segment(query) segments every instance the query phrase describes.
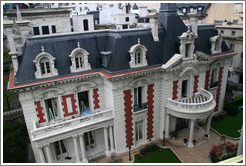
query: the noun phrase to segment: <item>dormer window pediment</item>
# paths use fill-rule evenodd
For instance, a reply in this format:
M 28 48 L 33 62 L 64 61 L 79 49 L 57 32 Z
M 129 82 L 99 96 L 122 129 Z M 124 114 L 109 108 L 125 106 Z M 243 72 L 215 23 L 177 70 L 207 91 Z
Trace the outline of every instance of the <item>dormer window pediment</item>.
M 210 38 L 211 46 L 211 52 L 212 54 L 221 53 L 222 52 L 221 47 L 223 39 L 221 35 L 220 34 L 216 36 Z
M 50 54 L 46 52 L 44 52 L 44 48 L 42 46 L 42 53 L 41 53 L 32 61 L 34 62 L 36 67 L 35 78 L 44 78 L 48 77 L 57 76 L 58 74 L 58 72 L 56 68 L 55 67 L 55 59 L 57 59 Z
M 73 74 L 73 72 L 77 72 L 81 71 L 90 70 L 91 68 L 91 67 L 88 61 L 88 57 L 89 53 L 85 50 L 81 48 L 80 49 L 79 41 L 78 43 L 78 48 L 74 49 L 69 56 L 71 59 L 72 65 L 70 66 L 70 70 Z
M 188 31 L 183 33 L 180 37 L 179 35 L 180 43 L 181 44 L 179 50 L 180 48 L 180 54 L 185 56 L 182 57 L 185 59 L 192 59 L 193 57 L 194 52 L 195 48 L 195 38 L 197 38 L 197 35 L 194 33 L 190 31 L 190 27 L 189 25 Z
M 141 44 L 140 43 L 140 39 L 138 39 L 138 44 L 133 45 L 130 49 L 129 51 L 131 58 L 131 62 L 130 60 L 129 64 L 131 68 L 138 67 L 146 66 L 147 65 L 146 54 L 147 50 L 145 46 Z

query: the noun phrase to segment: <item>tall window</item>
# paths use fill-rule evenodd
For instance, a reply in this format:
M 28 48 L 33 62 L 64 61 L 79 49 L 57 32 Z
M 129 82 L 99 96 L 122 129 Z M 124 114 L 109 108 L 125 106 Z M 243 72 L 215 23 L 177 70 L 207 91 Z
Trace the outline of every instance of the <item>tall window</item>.
M 143 93 L 144 87 L 138 87 L 133 89 L 135 90 L 133 91 L 134 95 L 134 112 L 136 112 L 140 110 L 148 108 L 147 107 L 147 102 L 143 103 Z
M 75 59 L 76 67 L 76 69 L 79 69 L 83 67 L 82 55 L 81 57 L 81 55 L 77 55 Z
M 191 56 L 191 44 L 185 44 L 186 52 L 185 51 L 185 56 L 186 58 L 190 58 Z
M 59 117 L 57 105 L 57 98 L 50 98 L 52 99 L 47 99 L 44 101 L 45 103 L 46 110 L 49 122 L 54 122 L 54 121 L 59 119 Z
M 138 65 L 136 64 L 141 64 L 141 49 L 138 49 L 135 53 L 135 64 Z
M 216 68 L 212 70 L 210 84 L 210 88 L 216 87 L 218 84 L 218 68 Z
M 59 140 L 61 141 L 57 141 L 53 144 L 55 144 L 55 149 L 56 155 L 60 155 L 67 152 L 65 145 L 63 140 Z
M 135 136 L 136 144 L 138 144 L 142 142 L 143 142 L 143 120 L 141 121 L 139 121 L 135 123 Z
M 84 137 L 85 141 L 86 149 L 93 148 L 95 144 L 94 136 L 94 132 L 93 131 L 89 131 L 89 132 L 84 133 Z
M 51 73 L 50 67 L 50 63 L 48 58 L 42 58 L 40 61 L 41 72 L 42 74 L 46 74 Z
M 185 98 L 186 97 L 188 96 L 188 80 L 184 80 L 183 82 L 182 80 L 182 88 L 181 97 Z

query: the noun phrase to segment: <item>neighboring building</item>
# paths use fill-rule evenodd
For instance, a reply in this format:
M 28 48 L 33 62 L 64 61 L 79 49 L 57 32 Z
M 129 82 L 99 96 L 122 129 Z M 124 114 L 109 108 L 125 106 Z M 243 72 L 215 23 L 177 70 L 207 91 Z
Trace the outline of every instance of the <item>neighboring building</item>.
M 116 29 L 130 29 L 128 28 L 132 27 L 136 26 L 137 22 L 136 17 L 135 19 L 135 14 L 133 13 L 130 13 L 126 14 L 111 14 L 111 19 L 113 20 L 110 22 L 116 25 Z
M 91 31 L 95 30 L 94 29 L 94 26 L 93 15 L 83 14 L 85 15 L 76 15 L 72 16 L 73 24 L 74 33 L 75 32 Z
M 198 22 L 198 23 L 219 24 L 222 22 L 227 21 L 236 24 L 242 24 L 243 22 L 243 4 L 241 3 L 178 3 L 177 5 L 177 9 L 180 16 L 185 23 L 189 23 L 189 18 L 188 14 L 194 12 L 195 9 L 199 13 Z
M 216 27 L 220 33 L 226 43 L 230 49 L 238 53 L 234 56 L 234 57 L 230 59 L 230 65 L 232 68 L 231 72 L 229 74 L 228 80 L 229 80 L 236 83 L 243 84 L 243 58 L 244 60 L 243 51 L 243 25 L 217 25 Z M 242 85 L 241 88 L 239 89 L 242 89 Z
M 12 58 L 14 71 L 11 73 L 8 88 L 18 92 L 34 154 L 37 162 L 87 162 L 100 155 L 108 155 L 112 153 L 119 153 L 128 151 L 129 146 L 135 148 L 149 142 L 163 137 L 163 131 L 165 131 L 165 137 L 169 138 L 170 131 L 179 131 L 189 126 L 190 130 L 187 146 L 193 148 L 193 138 L 195 122 L 206 117 L 207 121 L 206 133 L 209 140 L 211 118 L 215 113 L 222 112 L 229 65 L 229 60 L 236 52 L 231 51 L 218 33 L 214 25 L 193 25 L 192 30 L 183 23 L 176 11 L 176 4 L 161 4 L 160 14 L 152 12 L 149 16 L 152 28 L 135 28 L 124 30 L 106 30 L 89 32 L 36 36 L 28 38 L 20 63 L 16 58 Z
M 28 24 L 32 35 L 44 35 L 58 33 L 64 33 L 71 32 L 71 29 L 69 15 L 71 11 L 71 10 L 59 8 L 50 8 L 46 9 L 24 9 L 20 10 L 22 20 L 27 20 L 31 23 Z M 9 10 L 6 12 L 6 16 L 11 20 L 17 20 L 16 10 Z

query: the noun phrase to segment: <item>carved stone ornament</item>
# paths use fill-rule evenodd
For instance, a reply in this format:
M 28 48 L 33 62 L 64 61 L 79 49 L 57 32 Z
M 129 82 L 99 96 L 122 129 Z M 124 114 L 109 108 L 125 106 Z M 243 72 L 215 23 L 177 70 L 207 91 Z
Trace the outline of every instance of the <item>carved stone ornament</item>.
M 185 69 L 180 72 L 179 77 L 180 78 L 182 78 L 185 74 L 190 75 L 190 74 L 195 75 L 198 73 L 197 70 L 196 70 L 192 67 L 186 67 Z
M 97 85 L 95 83 L 91 82 L 80 82 L 78 83 L 74 86 L 71 88 L 71 91 L 75 92 L 80 91 L 91 89 L 95 87 Z
M 35 97 L 36 98 L 40 99 L 47 98 L 57 97 L 58 95 L 62 95 L 64 92 L 64 90 L 57 88 L 48 88 L 50 89 L 43 90 L 36 94 Z
M 146 77 L 141 77 L 137 78 L 133 80 L 129 83 L 130 87 L 137 87 L 147 85 L 151 82 L 151 79 Z

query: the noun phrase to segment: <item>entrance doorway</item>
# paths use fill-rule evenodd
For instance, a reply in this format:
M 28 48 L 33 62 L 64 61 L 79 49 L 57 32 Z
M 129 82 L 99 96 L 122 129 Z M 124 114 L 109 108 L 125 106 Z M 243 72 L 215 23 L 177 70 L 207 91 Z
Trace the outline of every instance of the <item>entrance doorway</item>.
M 67 150 L 64 140 L 62 140 L 54 142 L 54 147 L 56 155 L 58 160 L 61 159 L 65 158 L 67 154 Z
M 186 119 L 181 118 L 177 118 L 176 126 L 175 127 L 175 131 L 179 131 L 184 129 L 188 127 L 188 124 Z
M 57 98 L 50 98 L 52 99 L 47 99 L 44 101 L 46 110 L 48 117 L 48 121 L 50 122 L 54 122 L 54 121 L 59 119 L 60 117 L 58 112 L 57 103 Z

